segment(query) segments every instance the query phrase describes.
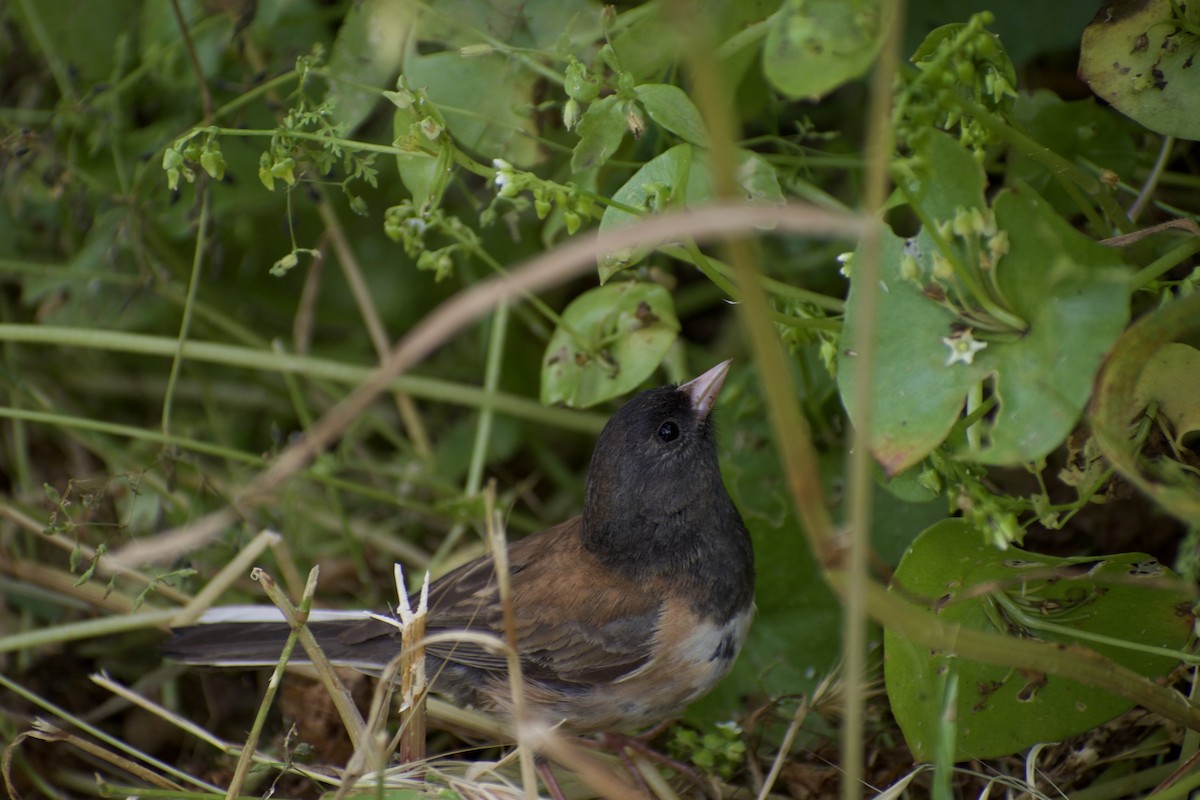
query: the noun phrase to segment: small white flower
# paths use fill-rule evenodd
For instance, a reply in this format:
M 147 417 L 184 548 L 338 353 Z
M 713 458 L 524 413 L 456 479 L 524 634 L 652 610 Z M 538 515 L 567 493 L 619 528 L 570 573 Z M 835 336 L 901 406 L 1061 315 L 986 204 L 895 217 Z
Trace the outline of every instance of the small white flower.
M 942 338 L 942 342 L 951 349 L 945 365 L 950 366 L 958 362 L 971 365 L 976 354 L 987 347 L 987 342 L 978 341 L 973 338 L 972 333 L 969 329 L 951 336 Z

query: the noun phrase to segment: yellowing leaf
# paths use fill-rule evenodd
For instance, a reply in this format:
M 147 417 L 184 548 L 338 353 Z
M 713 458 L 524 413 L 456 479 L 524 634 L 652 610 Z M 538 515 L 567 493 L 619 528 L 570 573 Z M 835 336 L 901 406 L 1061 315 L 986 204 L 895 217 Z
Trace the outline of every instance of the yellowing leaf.
M 1177 445 L 1181 445 L 1186 434 L 1200 429 L 1200 350 L 1182 343 L 1167 343 L 1162 346 L 1147 363 L 1138 382 L 1135 398 L 1138 404 L 1144 407 L 1157 402 L 1159 413 L 1170 421 Z

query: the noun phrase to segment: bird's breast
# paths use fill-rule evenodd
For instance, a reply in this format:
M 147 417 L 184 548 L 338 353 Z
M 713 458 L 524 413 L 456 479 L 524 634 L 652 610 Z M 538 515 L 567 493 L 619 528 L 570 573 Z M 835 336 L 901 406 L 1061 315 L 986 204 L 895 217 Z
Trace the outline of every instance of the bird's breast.
M 678 715 L 691 703 L 706 694 L 729 672 L 746 639 L 754 609 L 750 606 L 724 622 L 703 618 L 684 604 L 668 601 L 653 637 L 653 657 L 645 665 L 606 687 L 598 687 L 594 694 L 597 708 L 607 708 L 621 723 L 620 727 L 628 730 L 649 727 Z

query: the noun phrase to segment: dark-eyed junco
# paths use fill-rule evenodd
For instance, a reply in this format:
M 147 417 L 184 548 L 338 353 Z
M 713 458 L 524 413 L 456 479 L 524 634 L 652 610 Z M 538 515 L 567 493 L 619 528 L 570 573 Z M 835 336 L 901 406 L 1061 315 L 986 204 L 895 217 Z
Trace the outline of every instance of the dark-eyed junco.
M 642 391 L 615 413 L 601 433 L 591 461 L 582 515 L 511 544 L 508 548 L 513 604 L 527 705 L 542 720 L 576 733 L 632 731 L 669 719 L 712 688 L 729 671 L 745 640 L 753 611 L 754 559 L 749 534 L 720 479 L 711 413 L 729 370 L 725 361 L 686 384 Z M 177 629 L 165 647 L 166 656 L 185 663 L 228 666 L 275 664 L 289 631 L 286 623 L 236 622 L 237 617 L 217 608 L 214 622 Z M 505 657 L 472 642 L 440 641 L 427 647 L 427 670 L 433 689 L 460 703 L 505 716 L 511 709 Z M 429 634 L 462 629 L 502 634 L 503 625 L 492 558 L 484 555 L 432 583 L 426 627 Z M 401 631 L 386 622 L 341 611 L 340 617 L 308 623 L 331 662 L 376 674 L 399 653 Z

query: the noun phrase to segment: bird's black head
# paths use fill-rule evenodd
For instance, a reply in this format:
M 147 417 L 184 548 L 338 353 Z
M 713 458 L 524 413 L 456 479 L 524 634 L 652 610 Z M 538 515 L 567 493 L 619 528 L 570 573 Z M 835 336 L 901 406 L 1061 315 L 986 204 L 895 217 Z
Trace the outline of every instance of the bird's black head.
M 598 439 L 588 475 L 583 520 L 584 544 L 606 562 L 634 578 L 677 572 L 707 570 L 714 559 L 731 558 L 737 561 L 753 561 L 744 525 L 724 487 L 719 470 L 711 412 L 729 369 L 726 361 L 684 385 L 648 390 L 637 395 L 612 416 Z

